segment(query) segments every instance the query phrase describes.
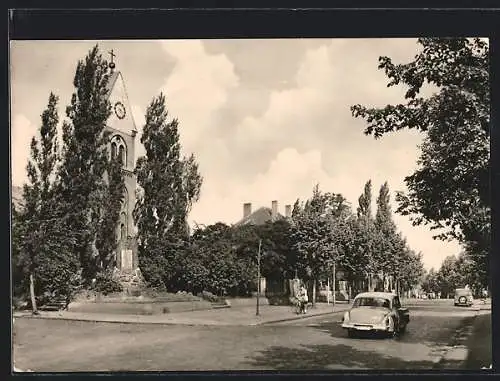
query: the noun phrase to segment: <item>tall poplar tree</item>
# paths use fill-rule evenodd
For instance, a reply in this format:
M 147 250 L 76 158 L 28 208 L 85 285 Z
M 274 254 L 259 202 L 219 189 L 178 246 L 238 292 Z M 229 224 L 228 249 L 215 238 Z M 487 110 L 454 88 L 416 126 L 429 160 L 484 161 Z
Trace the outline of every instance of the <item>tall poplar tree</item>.
M 42 123 L 39 132 L 39 140 L 33 136 L 31 143 L 31 157 L 27 166 L 28 183 L 23 186 L 24 207 L 16 216 L 16 224 L 12 227 L 17 230 L 16 235 L 20 235 L 20 243 L 17 247 L 19 257 L 16 265 L 24 269 L 24 285 L 29 287 L 33 312 L 37 313 L 36 297 L 44 293 L 57 296 L 65 296 L 68 290 L 71 276 L 76 272 L 76 263 L 60 259 L 61 253 L 66 251 L 71 244 L 71 236 L 63 233 L 62 222 L 58 215 L 58 206 L 54 201 L 54 179 L 58 157 L 57 127 L 59 120 L 57 109 L 58 98 L 52 92 L 49 97 L 48 106 L 41 116 Z
M 78 62 L 73 83 L 75 89 L 70 104 L 66 109 L 66 114 L 69 121 L 63 124 L 63 139 L 62 164 L 59 169 L 58 178 L 58 193 L 60 205 L 65 209 L 68 217 L 66 229 L 78 238 L 72 251 L 78 258 L 82 267 L 82 275 L 86 281 L 90 281 L 97 271 L 98 253 L 96 245 L 97 235 L 102 219 L 102 206 L 105 199 L 106 189 L 104 175 L 108 165 L 107 145 L 109 141 L 109 134 L 105 132 L 106 122 L 111 113 L 111 106 L 107 96 L 108 92 L 107 86 L 109 78 L 109 71 L 107 63 L 102 57 L 96 44 L 89 52 L 85 59 Z
M 375 226 L 372 211 L 372 183 L 369 179 L 365 184 L 363 194 L 362 193 L 358 199 L 357 217 L 357 228 L 359 231 L 358 237 L 355 238 L 358 242 L 357 248 L 362 250 L 364 257 L 362 261 L 357 261 L 356 264 L 364 264 L 364 274 L 368 282 L 368 289 L 370 289 L 372 276 L 377 269 L 377 263 L 374 262 L 377 255 L 377 250 L 378 232 Z
M 372 217 L 371 205 L 372 201 L 372 184 L 370 179 L 365 184 L 363 193 L 358 199 L 358 203 L 357 214 L 359 219 L 363 217 L 367 219 L 371 219 Z
M 202 178 L 198 172 L 198 167 L 193 154 L 188 158 L 182 156 L 178 130 L 178 119 L 168 120 L 168 113 L 165 102 L 165 96 L 161 94 L 153 99 L 146 112 L 146 121 L 141 138 L 141 142 L 144 146 L 146 155 L 137 159 L 135 171 L 138 184 L 142 191 L 137 200 L 134 211 L 134 216 L 138 229 L 139 261 L 144 277 L 152 284 L 158 286 L 165 286 L 175 270 L 176 253 L 185 248 L 189 232 L 187 224 L 187 218 L 192 204 L 198 200 L 202 182 Z
M 374 253 L 374 260 L 376 265 L 376 269 L 383 274 L 383 279 L 388 275 L 394 274 L 396 263 L 396 245 L 397 233 L 396 226 L 393 220 L 390 202 L 390 191 L 387 181 L 381 186 L 377 200 L 377 209 L 375 219 L 375 224 L 377 231 L 377 248 Z

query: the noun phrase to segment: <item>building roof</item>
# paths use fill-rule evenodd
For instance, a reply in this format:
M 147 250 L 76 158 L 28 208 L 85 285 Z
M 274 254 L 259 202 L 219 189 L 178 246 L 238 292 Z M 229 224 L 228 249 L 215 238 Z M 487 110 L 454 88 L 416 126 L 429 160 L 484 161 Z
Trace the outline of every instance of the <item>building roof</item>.
M 106 96 L 109 98 L 111 94 L 113 88 L 119 75 L 121 75 L 122 74 L 118 71 L 113 71 L 110 76 L 108 82 L 106 86 L 107 92 Z
M 267 207 L 261 207 L 250 214 L 249 216 L 245 217 L 236 223 L 235 226 L 240 226 L 249 224 L 258 225 L 262 225 L 268 222 L 272 221 L 272 212 L 271 208 Z M 282 214 L 278 213 L 276 219 L 281 219 L 286 218 Z
M 364 292 L 359 294 L 354 298 L 364 297 L 383 298 L 391 299 L 396 296 L 398 296 L 396 294 L 389 292 Z

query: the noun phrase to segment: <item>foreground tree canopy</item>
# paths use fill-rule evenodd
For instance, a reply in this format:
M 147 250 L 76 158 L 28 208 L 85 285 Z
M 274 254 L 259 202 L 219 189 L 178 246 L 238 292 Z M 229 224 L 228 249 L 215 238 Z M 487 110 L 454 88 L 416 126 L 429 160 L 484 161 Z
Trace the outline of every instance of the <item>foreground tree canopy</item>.
M 379 138 L 385 134 L 407 128 L 419 130 L 425 134 L 417 171 L 404 179 L 409 190 L 407 194 L 398 193 L 398 212 L 412 217 L 414 225 L 430 224 L 432 229 L 439 229 L 444 232 L 435 237 L 442 239 L 456 239 L 464 245 L 468 253 L 477 265 L 476 271 L 482 274 L 482 282 L 487 284 L 488 255 L 490 247 L 490 235 L 489 140 L 490 136 L 489 51 L 488 44 L 480 39 L 452 38 L 422 38 L 417 41 L 423 47 L 413 61 L 405 64 L 395 64 L 389 57 L 379 57 L 379 68 L 384 70 L 389 80 L 388 87 L 402 85 L 408 87 L 404 103 L 377 108 L 370 108 L 360 105 L 351 106 L 352 116 L 364 118 L 368 124 L 364 133 Z M 426 84 L 434 85 L 438 90 L 432 95 L 425 97 L 418 95 Z

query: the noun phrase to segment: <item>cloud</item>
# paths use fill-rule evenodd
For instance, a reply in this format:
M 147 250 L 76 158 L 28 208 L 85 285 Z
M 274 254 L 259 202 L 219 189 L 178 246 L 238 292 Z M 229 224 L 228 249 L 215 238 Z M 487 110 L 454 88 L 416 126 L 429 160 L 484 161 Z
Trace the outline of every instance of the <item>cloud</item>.
M 285 204 L 292 204 L 299 197 L 306 197 L 311 193 L 313 185 L 327 178 L 326 173 L 322 170 L 321 153 L 316 150 L 300 153 L 295 148 L 285 148 L 270 163 L 266 172 L 257 174 L 250 182 L 246 183 L 235 182 L 230 184 L 229 191 L 222 198 L 218 189 L 212 184 L 203 184 L 206 191 L 193 209 L 191 216 L 192 220 L 208 224 L 223 221 L 230 223 L 236 222 L 242 217 L 240 207 L 245 202 L 251 202 L 255 208 L 262 206 L 270 206 L 272 200 L 278 200 L 281 210 Z M 284 209 L 279 212 L 284 213 Z M 211 182 L 212 178 L 207 180 Z
M 12 120 L 11 137 L 12 183 L 19 186 L 25 183 L 27 179 L 26 168 L 30 154 L 30 146 L 32 138 L 37 132 L 37 126 L 35 125 L 27 118 L 22 114 L 16 114 Z
M 162 42 L 162 47 L 167 54 L 175 59 L 176 63 L 172 72 L 168 77 L 162 87 L 162 91 L 167 95 L 167 107 L 171 116 L 179 119 L 180 123 L 179 129 L 182 145 L 187 152 L 191 152 L 203 143 L 203 138 L 209 136 L 214 113 L 226 103 L 228 92 L 239 84 L 239 80 L 234 71 L 234 67 L 224 54 L 211 55 L 206 52 L 202 42 L 198 40 L 173 40 Z

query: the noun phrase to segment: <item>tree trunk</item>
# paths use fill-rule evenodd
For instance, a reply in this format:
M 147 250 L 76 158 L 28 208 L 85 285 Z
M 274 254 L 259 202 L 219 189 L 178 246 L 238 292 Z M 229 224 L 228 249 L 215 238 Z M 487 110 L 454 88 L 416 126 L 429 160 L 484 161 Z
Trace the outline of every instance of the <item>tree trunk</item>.
M 37 309 L 35 294 L 34 287 L 34 277 L 32 271 L 30 274 L 30 294 L 32 306 L 32 312 L 35 316 L 36 315 L 39 313 Z

